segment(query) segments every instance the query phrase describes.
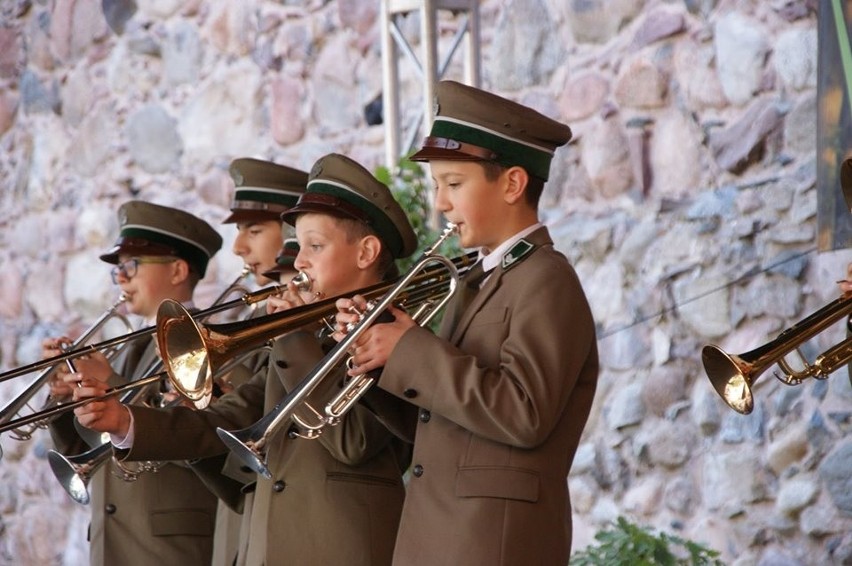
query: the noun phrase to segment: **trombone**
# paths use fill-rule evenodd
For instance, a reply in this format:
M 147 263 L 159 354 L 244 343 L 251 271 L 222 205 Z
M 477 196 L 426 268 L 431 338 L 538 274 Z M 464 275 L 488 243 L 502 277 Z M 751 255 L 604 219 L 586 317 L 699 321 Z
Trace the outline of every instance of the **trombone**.
M 169 372 L 164 371 L 111 389 L 102 397 L 85 399 L 60 405 L 25 416 L 11 419 L 0 425 L 0 433 L 42 420 L 49 419 L 89 402 L 124 393 L 169 377 Z M 174 301 L 166 300 L 163 304 L 176 304 L 191 322 L 233 307 L 257 303 L 286 289 L 286 285 L 273 285 L 246 295 L 238 299 L 217 305 L 191 314 Z M 103 347 L 108 343 L 112 345 L 152 335 L 158 326 L 152 326 L 121 336 L 122 340 L 110 340 L 50 358 L 38 364 L 43 367 L 46 362 L 58 363 L 72 360 Z M 170 379 L 178 392 L 188 391 L 193 393 L 191 399 L 198 409 L 206 405 L 205 398 L 208 402 L 213 391 L 212 376 L 209 390 L 193 392 L 191 383 L 183 385 L 175 379 Z M 299 289 L 308 288 L 311 282 L 307 275 L 301 272 L 291 280 Z M 251 320 L 232 324 L 253 324 Z
M 107 441 L 83 453 L 72 456 L 66 456 L 55 450 L 48 451 L 48 461 L 55 476 L 69 496 L 80 504 L 88 504 L 90 500 L 88 485 L 95 472 L 114 455 L 111 442 Z M 158 471 L 162 464 L 155 462 L 143 462 L 135 471 L 122 462 L 115 461 L 121 473 L 120 478 L 126 481 L 135 481 L 140 473 Z M 217 305 L 235 291 L 244 289 L 239 282 L 252 271 L 245 265 L 240 275 L 212 304 Z M 141 379 L 133 382 L 136 387 L 130 388 L 120 401 L 124 404 L 131 404 L 137 401 L 142 390 Z M 311 283 L 309 277 L 301 271 L 292 280 L 301 290 L 309 290 Z M 162 368 L 162 360 L 145 372 L 158 381 L 167 376 L 167 372 L 152 373 Z M 207 397 L 194 402 L 197 408 L 202 408 L 211 400 Z
M 0 410 L 0 426 L 11 422 L 48 381 L 52 372 L 56 365 L 65 362 L 73 372 L 75 371 L 72 360 L 95 351 L 100 351 L 105 354 L 108 360 L 112 360 L 123 348 L 126 343 L 135 338 L 145 336 L 148 329 L 134 332 L 131 324 L 127 317 L 119 312 L 118 308 L 126 302 L 127 297 L 122 293 L 114 304 L 110 307 L 74 342 L 64 348 L 62 354 L 0 375 L 0 382 L 43 368 L 42 372 L 16 397 Z M 101 343 L 81 348 L 98 331 L 113 318 L 119 318 L 126 327 L 126 333 Z M 212 304 L 217 307 L 227 297 L 236 291 L 241 291 L 244 297 L 249 295 L 247 289 L 241 285 L 241 281 L 251 272 L 250 266 L 244 266 L 238 276 Z M 13 429 L 13 438 L 21 441 L 30 439 L 34 431 L 43 424 L 38 421 L 25 421 L 33 426 L 26 428 Z M 41 410 L 60 405 L 57 400 L 50 397 Z M 230 304 L 238 307 L 238 301 Z M 10 429 L 2 428 L 0 432 Z
M 8 423 L 21 411 L 49 380 L 55 364 L 51 365 L 45 369 L 16 397 L 0 410 L 0 425 Z M 119 312 L 119 308 L 128 298 L 122 293 L 116 301 L 87 329 L 74 342 L 62 349 L 70 351 L 84 344 L 108 322 L 114 318 L 120 319 L 125 326 L 128 332 L 132 332 L 132 326 L 126 316 Z M 18 440 L 27 440 L 31 437 L 38 425 L 26 429 L 22 428 L 13 428 L 13 439 Z M 114 357 L 121 349 L 120 343 L 106 353 L 108 358 Z M 50 399 L 45 403 L 45 408 L 58 404 L 56 400 Z M 72 371 L 74 371 L 73 363 L 68 359 L 64 360 Z
M 435 296 L 430 296 L 413 317 L 421 325 L 426 325 L 438 311 L 443 308 L 456 292 L 460 276 L 454 262 L 435 252 L 444 240 L 456 231 L 456 226 L 450 223 L 438 239 L 397 283 L 376 303 L 370 305 L 358 323 L 348 330 L 346 337 L 333 347 L 320 364 L 269 413 L 251 427 L 233 432 L 218 428 L 217 432 L 224 444 L 248 466 L 262 476 L 271 479 L 272 475 L 266 464 L 266 445 L 270 437 L 286 422 L 292 419 L 307 432 L 300 434 L 303 438 L 317 439 L 325 427 L 337 425 L 343 417 L 368 390 L 374 384 L 375 378 L 364 374 L 356 376 L 345 382 L 341 390 L 324 408 L 321 412 L 307 402 L 308 396 L 347 358 L 350 347 L 366 330 L 382 316 L 390 305 L 405 293 L 407 287 L 422 274 L 427 273 L 430 265 L 437 264 L 449 274 L 449 279 L 442 286 L 443 297 L 434 304 Z M 311 424 L 304 418 L 305 413 L 316 420 Z M 167 336 L 160 336 L 162 348 Z M 300 410 L 305 412 L 301 415 L 295 414 Z
M 852 360 L 852 338 L 847 338 L 825 351 L 810 364 L 800 350 L 801 345 L 852 312 L 852 294 L 848 294 L 832 302 L 785 330 L 775 339 L 750 351 L 738 355 L 727 353 L 716 345 L 706 345 L 702 351 L 702 360 L 705 371 L 716 391 L 730 408 L 742 414 L 750 414 L 754 406 L 752 389 L 759 376 L 773 364 L 777 363 L 784 375 L 774 374 L 784 385 L 798 385 L 808 378 L 825 379 L 832 373 Z M 793 351 L 797 352 L 803 363 L 803 369 L 796 371 L 785 357 Z
M 0 383 L 13 379 L 32 372 L 87 355 L 93 352 L 107 349 L 123 343 L 154 334 L 157 329 L 156 324 L 123 335 L 81 348 L 71 349 L 64 353 L 49 358 L 0 373 Z M 256 291 L 246 293 L 236 299 L 211 306 L 206 309 L 196 312 L 193 316 L 197 318 L 204 318 L 237 307 L 251 307 L 273 295 L 279 294 L 286 290 L 286 286 L 278 284 L 268 286 Z M 300 285 L 299 280 L 295 284 Z M 226 292 L 225 296 L 231 292 Z

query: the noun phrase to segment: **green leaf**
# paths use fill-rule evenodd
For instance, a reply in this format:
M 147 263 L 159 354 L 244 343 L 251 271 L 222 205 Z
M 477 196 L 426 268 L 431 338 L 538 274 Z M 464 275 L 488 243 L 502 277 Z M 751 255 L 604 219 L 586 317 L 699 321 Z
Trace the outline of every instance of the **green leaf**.
M 595 534 L 596 546 L 590 546 L 573 554 L 570 563 L 582 566 L 609 566 L 618 565 L 641 566 L 725 566 L 718 558 L 720 553 L 697 543 L 664 532 L 655 533 L 650 529 L 633 524 L 623 517 L 618 517 L 614 523 Z M 689 558 L 678 558 L 685 553 Z

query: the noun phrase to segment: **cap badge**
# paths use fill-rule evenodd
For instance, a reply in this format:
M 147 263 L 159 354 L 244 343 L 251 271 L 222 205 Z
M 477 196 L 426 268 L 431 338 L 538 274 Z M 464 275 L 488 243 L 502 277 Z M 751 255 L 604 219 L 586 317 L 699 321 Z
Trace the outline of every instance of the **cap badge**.
M 315 178 L 321 174 L 323 170 L 322 164 L 322 160 L 318 160 L 313 166 L 310 173 L 310 178 Z
M 506 252 L 502 258 L 502 269 L 505 271 L 511 268 L 532 251 L 534 250 L 535 246 L 523 238 L 516 243 Z

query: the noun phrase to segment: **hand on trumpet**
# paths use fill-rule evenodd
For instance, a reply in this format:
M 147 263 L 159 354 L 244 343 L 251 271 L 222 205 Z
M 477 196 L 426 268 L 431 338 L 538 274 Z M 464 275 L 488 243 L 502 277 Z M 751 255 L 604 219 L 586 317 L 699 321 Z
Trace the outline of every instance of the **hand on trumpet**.
M 50 376 L 48 384 L 51 397 L 60 400 L 64 400 L 70 397 L 73 392 L 72 388 L 62 379 L 71 371 L 67 364 L 62 363 L 55 366 Z M 72 342 L 68 337 L 46 338 L 42 343 L 42 359 L 48 359 L 59 355 L 63 353 L 66 346 Z
M 74 409 L 74 413 L 81 425 L 97 432 L 105 432 L 123 437 L 128 435 L 130 424 L 130 417 L 129 410 L 114 396 L 104 397 L 109 389 L 107 383 L 98 379 L 85 376 L 83 372 L 68 373 L 63 380 L 73 389 L 73 400 L 77 400 L 101 397 Z
M 52 379 L 50 385 L 52 396 L 69 396 L 72 392 L 62 380 L 71 371 L 71 367 L 89 376 L 106 382 L 112 374 L 112 368 L 106 356 L 100 351 L 94 350 L 87 354 L 74 358 L 73 361 L 59 364 L 55 367 L 56 379 Z M 71 340 L 66 337 L 45 339 L 42 344 L 42 352 L 43 358 L 53 357 L 64 353 L 67 345 L 71 344 Z
M 271 314 L 290 309 L 291 308 L 304 305 L 313 302 L 321 297 L 321 293 L 313 293 L 301 291 L 293 280 L 289 280 L 284 291 L 277 295 L 270 296 L 267 301 L 267 314 Z
M 384 367 L 392 352 L 404 333 L 417 324 L 406 312 L 393 306 L 389 306 L 387 310 L 394 320 L 387 322 L 375 324 L 365 331 L 355 343 L 352 352 L 352 362 L 347 373 L 351 376 L 362 375 L 374 370 Z M 356 324 L 367 307 L 367 303 L 363 296 L 357 295 L 350 299 L 338 299 L 335 304 L 337 308 L 335 331 L 332 336 L 339 342 L 346 336 L 348 326 Z

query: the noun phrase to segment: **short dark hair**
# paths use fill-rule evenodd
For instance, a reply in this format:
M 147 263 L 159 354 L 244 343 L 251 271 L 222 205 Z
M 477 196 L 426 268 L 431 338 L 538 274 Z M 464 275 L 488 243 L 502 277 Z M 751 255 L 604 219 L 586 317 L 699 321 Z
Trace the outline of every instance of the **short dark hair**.
M 544 181 L 532 175 L 527 171 L 529 180 L 524 195 L 525 200 L 533 209 L 537 209 L 544 187 Z M 485 176 L 488 181 L 495 181 L 503 172 L 509 168 L 494 161 L 479 161 L 484 170 Z
M 347 242 L 351 243 L 359 239 L 369 236 L 373 236 L 377 238 L 381 244 L 381 251 L 376 264 L 377 272 L 383 281 L 398 277 L 399 273 L 392 254 L 385 243 L 373 228 L 359 220 L 348 218 L 335 217 L 338 225 L 346 234 Z

